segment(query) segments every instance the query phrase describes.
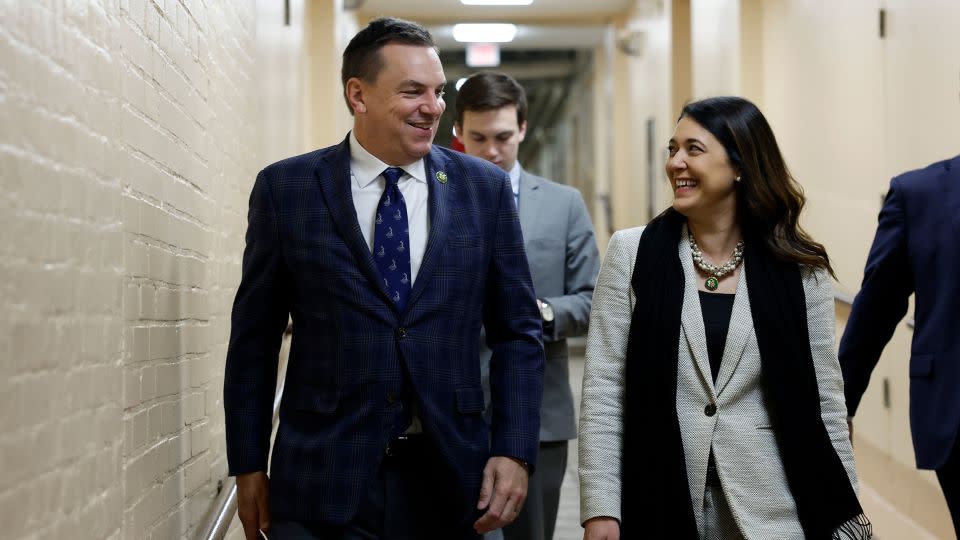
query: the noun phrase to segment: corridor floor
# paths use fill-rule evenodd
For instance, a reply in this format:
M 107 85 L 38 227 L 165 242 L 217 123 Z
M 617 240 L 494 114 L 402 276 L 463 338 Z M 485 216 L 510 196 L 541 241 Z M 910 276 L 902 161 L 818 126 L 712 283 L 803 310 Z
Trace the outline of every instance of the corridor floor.
M 554 540 L 581 540 L 583 536 L 583 529 L 580 523 L 579 492 L 577 464 L 577 440 L 572 440 L 569 446 L 569 453 L 566 472 L 561 490 L 561 498 Z M 576 356 L 571 356 L 570 365 L 570 374 L 575 406 L 578 419 L 581 393 L 581 386 L 584 364 L 582 339 L 580 343 L 573 342 L 571 348 L 571 354 L 580 353 Z

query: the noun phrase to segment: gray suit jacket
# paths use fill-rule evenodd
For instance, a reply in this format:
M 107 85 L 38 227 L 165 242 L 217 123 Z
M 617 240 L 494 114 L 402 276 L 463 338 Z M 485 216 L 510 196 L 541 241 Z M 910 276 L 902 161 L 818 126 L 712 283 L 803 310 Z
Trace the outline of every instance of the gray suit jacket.
M 569 377 L 567 338 L 582 335 L 587 332 L 593 293 L 600 265 L 594 230 L 580 191 L 520 170 L 519 213 L 527 257 L 537 297 L 553 306 L 555 318 L 551 332 L 543 332 L 546 362 L 541 412 L 540 441 L 570 440 L 576 437 L 576 421 Z M 483 376 L 487 372 L 491 352 L 482 337 L 480 354 Z
M 712 445 L 721 483 L 738 527 L 747 539 L 803 540 L 803 534 L 787 482 L 761 385 L 761 364 L 748 295 L 748 276 L 741 266 L 728 335 L 716 384 L 712 381 L 705 333 L 691 253 L 685 232 L 678 248 L 686 280 L 681 318 L 676 405 L 693 508 L 701 534 L 703 530 L 703 503 L 707 464 Z M 587 347 L 580 422 L 579 455 L 582 521 L 598 516 L 620 517 L 621 469 L 622 408 L 625 356 L 632 315 L 636 300 L 630 283 L 642 228 L 619 231 L 612 237 L 599 279 Z M 848 437 L 842 379 L 834 345 L 834 306 L 829 276 L 822 270 L 803 273 L 811 351 L 819 388 L 822 420 L 853 485 L 857 488 L 853 454 Z M 718 406 L 714 417 L 702 413 L 707 402 Z M 647 489 L 651 486 L 627 486 L 631 489 Z

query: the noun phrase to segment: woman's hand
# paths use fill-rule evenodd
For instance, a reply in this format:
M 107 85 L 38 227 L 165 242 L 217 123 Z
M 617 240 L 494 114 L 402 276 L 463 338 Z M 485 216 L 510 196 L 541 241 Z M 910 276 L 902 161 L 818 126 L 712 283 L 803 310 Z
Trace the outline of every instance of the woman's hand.
M 615 518 L 604 516 L 599 516 L 586 521 L 584 525 L 585 529 L 583 540 L 620 540 L 620 530 L 619 521 Z

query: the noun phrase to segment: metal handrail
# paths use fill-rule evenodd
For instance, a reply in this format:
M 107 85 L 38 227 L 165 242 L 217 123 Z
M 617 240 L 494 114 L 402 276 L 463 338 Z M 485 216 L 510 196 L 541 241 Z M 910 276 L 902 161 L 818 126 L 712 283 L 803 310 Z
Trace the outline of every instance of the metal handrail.
M 200 538 L 204 540 L 223 540 L 233 520 L 237 507 L 237 489 L 235 476 L 228 476 L 223 482 L 220 492 L 215 502 L 215 513 L 204 533 Z M 279 416 L 279 409 L 285 382 L 281 379 L 275 396 L 272 425 L 276 427 Z
M 220 493 L 215 502 L 215 508 L 218 509 L 212 520 L 200 538 L 208 540 L 222 540 L 225 536 L 234 517 L 237 507 L 237 487 L 235 477 L 228 476 L 223 483 Z
M 220 482 L 219 493 L 214 503 L 215 510 L 202 536 L 197 537 L 202 540 L 221 540 L 225 537 L 234 518 L 237 508 L 237 487 L 235 477 L 229 476 Z M 280 373 L 273 406 L 272 429 L 276 429 L 279 417 L 279 412 L 285 381 L 285 373 Z M 288 326 L 285 337 L 291 333 L 292 328 Z
M 852 307 L 855 295 L 850 295 L 846 293 L 838 291 L 834 291 L 834 297 L 835 301 L 845 305 L 849 307 Z M 915 328 L 915 322 L 914 318 L 908 318 L 906 321 L 907 326 L 912 329 Z

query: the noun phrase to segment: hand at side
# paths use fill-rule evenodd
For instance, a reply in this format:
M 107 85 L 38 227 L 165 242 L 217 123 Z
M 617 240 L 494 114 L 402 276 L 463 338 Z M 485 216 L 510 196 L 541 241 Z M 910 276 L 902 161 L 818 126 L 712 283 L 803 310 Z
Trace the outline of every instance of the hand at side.
M 527 494 L 529 475 L 527 470 L 515 459 L 502 456 L 494 456 L 489 459 L 483 471 L 483 480 L 477 508 L 486 511 L 474 524 L 474 529 L 481 534 L 498 529 L 512 522 L 519 513 Z
M 267 531 L 270 523 L 269 508 L 269 481 L 265 472 L 259 471 L 237 475 L 238 514 L 243 527 L 246 540 L 260 540 L 260 530 Z
M 620 536 L 620 530 L 619 523 L 615 518 L 604 516 L 599 516 L 591 519 L 585 522 L 584 527 L 585 530 L 583 540 L 619 540 Z

